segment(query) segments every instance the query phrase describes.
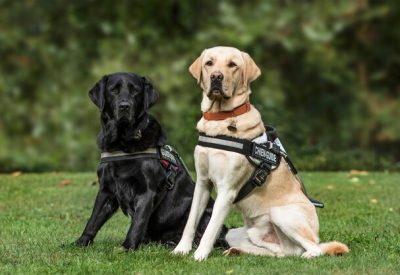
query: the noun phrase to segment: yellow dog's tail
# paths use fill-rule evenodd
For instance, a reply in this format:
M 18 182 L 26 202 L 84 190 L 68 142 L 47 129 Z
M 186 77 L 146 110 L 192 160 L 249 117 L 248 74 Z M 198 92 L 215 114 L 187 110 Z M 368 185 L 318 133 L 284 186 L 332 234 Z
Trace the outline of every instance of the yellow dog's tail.
M 331 241 L 333 242 L 320 243 L 319 245 L 324 255 L 336 256 L 343 255 L 349 252 L 349 248 L 345 244 L 335 241 Z

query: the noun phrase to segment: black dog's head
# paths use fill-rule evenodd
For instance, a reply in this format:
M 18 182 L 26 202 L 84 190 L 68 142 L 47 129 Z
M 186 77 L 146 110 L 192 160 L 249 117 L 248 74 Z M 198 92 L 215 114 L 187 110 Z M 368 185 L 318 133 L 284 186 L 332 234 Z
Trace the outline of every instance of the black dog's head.
M 115 73 L 102 77 L 89 92 L 89 97 L 100 110 L 102 114 L 106 115 L 110 119 L 114 120 L 118 123 L 128 123 L 131 125 L 138 123 L 142 116 L 144 116 L 149 108 L 158 100 L 158 94 L 155 90 L 150 82 L 145 78 L 132 73 Z

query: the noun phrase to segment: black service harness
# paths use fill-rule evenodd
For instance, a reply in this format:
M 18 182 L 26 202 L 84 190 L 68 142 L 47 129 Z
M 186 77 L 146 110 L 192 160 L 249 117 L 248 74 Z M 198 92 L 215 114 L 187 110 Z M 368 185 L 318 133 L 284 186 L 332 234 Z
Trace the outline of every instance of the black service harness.
M 175 187 L 176 178 L 179 172 L 183 170 L 191 177 L 185 164 L 177 152 L 172 146 L 168 145 L 158 147 L 154 148 L 149 148 L 143 151 L 133 152 L 113 151 L 115 152 L 105 152 L 101 153 L 101 159 L 100 163 L 105 163 L 109 162 L 118 161 L 150 158 L 159 160 L 165 171 L 166 179 L 162 188 L 158 195 L 155 203 L 153 209 L 154 212 L 161 203 L 169 191 Z
M 266 126 L 266 132 L 267 139 L 260 144 L 250 140 L 242 139 L 222 135 L 214 136 L 208 136 L 204 133 L 200 133 L 197 145 L 207 147 L 223 150 L 235 152 L 246 156 L 250 163 L 256 167 L 256 168 L 250 178 L 239 191 L 238 194 L 233 203 L 237 203 L 244 198 L 257 187 L 263 186 L 270 172 L 278 167 L 282 158 L 286 161 L 291 171 L 299 181 L 303 192 L 316 207 L 323 208 L 324 204 L 321 202 L 312 198 L 308 197 L 306 190 L 302 181 L 298 175 L 298 172 L 280 143 L 275 129 L 270 126 Z

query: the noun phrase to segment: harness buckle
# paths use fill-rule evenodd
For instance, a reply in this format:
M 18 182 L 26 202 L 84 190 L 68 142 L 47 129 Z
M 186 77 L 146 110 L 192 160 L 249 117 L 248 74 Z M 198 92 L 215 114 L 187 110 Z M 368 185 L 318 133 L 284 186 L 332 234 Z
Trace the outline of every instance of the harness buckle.
M 167 173 L 166 178 L 167 178 L 166 183 L 166 185 L 165 185 L 168 190 L 172 190 L 174 187 L 176 179 L 177 173 L 174 168 L 170 165 L 169 170 Z
M 254 173 L 252 179 L 254 185 L 259 187 L 263 185 L 265 182 L 271 170 L 271 166 L 267 163 L 266 162 L 262 162 L 257 168 Z

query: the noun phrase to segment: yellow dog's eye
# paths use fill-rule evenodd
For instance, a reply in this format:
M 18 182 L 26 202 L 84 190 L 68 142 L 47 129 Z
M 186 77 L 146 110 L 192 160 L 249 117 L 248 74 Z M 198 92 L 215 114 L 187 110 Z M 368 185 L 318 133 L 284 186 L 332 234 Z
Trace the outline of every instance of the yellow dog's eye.
M 237 66 L 236 63 L 235 63 L 231 61 L 230 63 L 229 61 L 228 67 L 232 68 Z
M 214 63 L 210 60 L 211 61 L 207 61 L 205 64 L 205 65 L 210 66 L 214 65 L 212 64 Z

